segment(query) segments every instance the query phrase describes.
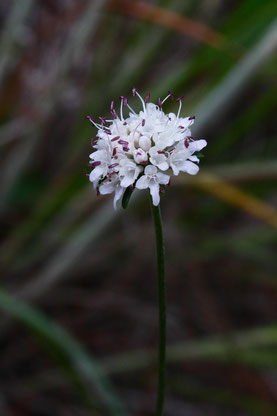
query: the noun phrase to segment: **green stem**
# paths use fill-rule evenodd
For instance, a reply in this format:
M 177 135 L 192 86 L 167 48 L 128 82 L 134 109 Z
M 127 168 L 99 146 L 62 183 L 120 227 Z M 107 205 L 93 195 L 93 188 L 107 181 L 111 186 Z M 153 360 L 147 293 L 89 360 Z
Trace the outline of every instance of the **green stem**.
M 166 298 L 165 275 L 164 246 L 161 213 L 160 206 L 154 206 L 151 201 L 152 214 L 154 223 L 156 242 L 157 263 L 158 277 L 158 291 L 159 313 L 159 362 L 158 385 L 158 389 L 156 405 L 156 416 L 162 416 L 163 412 L 165 389 L 165 380 L 166 358 Z

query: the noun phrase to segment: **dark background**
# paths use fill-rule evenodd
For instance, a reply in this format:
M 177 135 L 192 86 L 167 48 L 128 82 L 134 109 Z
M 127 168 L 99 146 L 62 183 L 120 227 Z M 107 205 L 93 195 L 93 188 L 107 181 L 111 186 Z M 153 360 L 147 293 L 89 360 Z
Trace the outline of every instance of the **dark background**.
M 154 239 L 148 198 L 144 191 L 133 196 L 127 211 L 113 211 L 111 196 L 98 197 L 83 173 L 87 168 L 91 137 L 97 132 L 84 117 L 108 115 L 111 98 L 119 105 L 119 95 L 128 95 L 135 110 L 141 107 L 130 95 L 134 84 L 144 96 L 149 91 L 154 103 L 171 89 L 176 97 L 184 95 L 182 116 L 197 115 L 192 135 L 208 141 L 197 177 L 179 174 L 161 200 L 166 242 L 168 313 L 168 378 L 165 416 L 236 416 L 277 414 L 277 354 L 276 207 L 277 148 L 276 143 L 276 1 L 236 0 L 167 1 L 1 0 L 0 5 L 0 233 L 1 237 L 0 410 L 2 416 L 29 416 L 152 415 L 156 393 L 157 295 Z M 167 102 L 165 111 L 177 111 L 178 103 Z

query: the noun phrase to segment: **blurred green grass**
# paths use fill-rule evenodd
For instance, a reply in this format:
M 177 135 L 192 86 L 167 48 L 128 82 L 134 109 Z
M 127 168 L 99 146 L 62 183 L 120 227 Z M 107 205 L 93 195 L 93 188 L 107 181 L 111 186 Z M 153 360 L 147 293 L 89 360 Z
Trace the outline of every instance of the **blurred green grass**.
M 207 344 L 202 335 L 227 334 L 245 328 L 259 327 L 257 339 L 263 340 L 263 330 L 277 319 L 276 302 L 276 180 L 277 174 L 275 110 L 276 106 L 276 2 L 251 0 L 229 2 L 168 0 L 147 3 L 203 24 L 217 32 L 225 40 L 217 47 L 201 43 L 196 37 L 171 30 L 165 25 L 142 21 L 140 15 L 133 19 L 127 9 L 135 2 L 109 1 L 35 2 L 23 0 L 0 4 L 0 64 L 1 250 L 0 254 L 2 285 L 11 295 L 0 296 L 0 306 L 11 305 L 14 317 L 24 321 L 24 305 L 9 296 L 18 296 L 35 304 L 28 311 L 29 323 L 42 313 L 49 317 L 79 334 L 79 343 L 96 352 L 102 360 L 104 352 L 134 351 L 133 362 L 139 357 L 138 347 L 155 345 L 155 323 L 144 322 L 144 329 L 137 323 L 155 301 L 155 285 L 150 284 L 151 293 L 145 292 L 145 276 L 153 274 L 151 248 L 145 240 L 149 227 L 148 210 L 143 196 L 134 198 L 127 213 L 114 212 L 110 198 L 97 199 L 81 173 L 87 165 L 91 137 L 95 133 L 84 115 L 106 115 L 111 99 L 124 95 L 135 85 L 144 93 L 150 91 L 153 102 L 170 88 L 176 96 L 184 95 L 184 115 L 197 114 L 193 133 L 208 140 L 208 146 L 201 164 L 201 175 L 194 180 L 185 176 L 174 183 L 162 200 L 167 235 L 168 259 L 170 343 L 198 337 L 205 358 Z M 253 347 L 236 356 L 237 371 L 227 393 L 216 376 L 211 391 L 207 393 L 205 365 L 197 374 L 197 359 L 192 359 L 194 375 L 190 378 L 186 366 L 174 381 L 175 368 L 170 367 L 171 388 L 168 401 L 168 415 L 177 414 L 174 400 L 181 399 L 177 407 L 182 415 L 182 405 L 191 400 L 196 404 L 191 414 L 203 414 L 202 403 L 212 406 L 212 414 L 252 414 L 274 414 L 277 406 L 273 380 L 276 376 L 275 337 L 260 348 Z M 145 377 L 111 375 L 131 414 L 151 414 L 151 367 L 146 366 Z M 24 402 L 14 387 L 29 374 L 23 357 L 10 361 L 9 387 L 4 393 L 7 412 L 15 414 L 18 400 L 22 407 Z M 17 327 L 11 319 L 3 318 L 1 341 L 4 354 L 18 341 Z M 65 392 L 39 392 L 32 395 L 34 405 L 22 411 L 29 415 L 38 414 L 39 398 L 52 397 L 57 406 Z M 126 321 L 118 333 L 112 329 L 118 324 L 113 314 L 102 321 L 93 308 L 105 314 L 113 310 L 113 301 L 117 304 L 114 315 L 120 311 Z M 83 404 L 71 398 L 65 409 L 72 405 L 76 414 L 94 414 Z M 38 351 L 30 377 L 34 378 L 46 370 Z M 71 301 L 75 307 L 66 304 L 68 298 L 55 300 L 55 294 L 71 288 L 75 294 Z M 255 369 L 253 385 L 248 381 L 240 382 L 240 373 Z M 123 292 L 129 300 L 125 309 L 113 299 Z M 88 293 L 92 309 L 84 310 L 85 292 L 80 299 L 77 294 L 82 289 Z M 213 184 L 207 187 L 204 182 L 212 174 L 221 184 L 216 191 Z M 78 365 L 83 359 L 72 351 L 72 358 Z M 104 296 L 110 289 L 115 293 L 108 302 Z M 230 182 L 238 190 L 234 199 L 231 194 Z M 130 340 L 128 318 L 135 329 Z M 31 335 L 25 352 L 33 350 Z M 145 391 L 146 398 L 137 403 L 140 392 Z M 232 357 L 228 356 L 224 365 L 232 365 Z M 174 111 L 176 105 L 168 103 L 168 111 Z M 85 380 L 80 373 L 80 382 L 86 390 Z M 96 332 L 93 342 L 86 334 Z M 234 351 L 231 339 L 226 347 Z M 62 415 L 62 409 L 56 407 L 56 415 Z M 0 383 L 5 384 L 5 370 Z M 67 387 L 67 392 L 74 392 L 74 387 Z M 68 346 L 61 346 L 63 354 Z

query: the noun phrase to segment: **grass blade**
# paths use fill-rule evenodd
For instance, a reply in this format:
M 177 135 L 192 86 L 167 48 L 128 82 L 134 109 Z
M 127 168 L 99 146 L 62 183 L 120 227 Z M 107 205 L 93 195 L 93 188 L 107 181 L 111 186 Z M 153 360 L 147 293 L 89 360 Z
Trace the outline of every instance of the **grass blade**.
M 106 408 L 107 414 L 117 416 L 127 414 L 121 402 L 114 391 L 112 386 L 101 369 L 98 364 L 85 350 L 79 342 L 75 339 L 63 328 L 56 323 L 50 320 L 40 312 L 35 309 L 12 297 L 4 291 L 0 289 L 0 307 L 11 316 L 25 325 L 39 338 L 43 346 L 50 350 L 51 355 L 58 359 L 59 363 L 67 373 L 67 374 L 78 388 L 80 392 L 90 406 L 95 407 L 95 401 L 92 397 L 92 391 L 94 391 Z

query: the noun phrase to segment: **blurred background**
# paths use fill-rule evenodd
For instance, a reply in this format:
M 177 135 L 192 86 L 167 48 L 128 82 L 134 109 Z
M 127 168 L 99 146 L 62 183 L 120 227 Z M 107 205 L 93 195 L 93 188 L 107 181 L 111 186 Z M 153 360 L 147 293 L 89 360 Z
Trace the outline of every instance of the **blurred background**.
M 122 95 L 129 96 L 134 84 L 143 96 L 150 91 L 153 103 L 172 90 L 175 97 L 184 95 L 182 116 L 196 115 L 193 136 L 208 140 L 198 175 L 194 178 L 184 174 L 174 178 L 161 201 L 166 243 L 168 310 L 168 380 L 165 416 L 214 416 L 277 415 L 277 299 L 276 258 L 277 198 L 276 83 L 277 9 L 275 0 L 186 0 L 126 1 L 106 0 L 1 0 L 0 5 L 0 219 L 1 223 L 0 356 L 0 414 L 4 416 L 30 416 L 153 415 L 156 388 L 157 294 L 153 233 L 148 196 L 143 192 L 132 198 L 127 211 L 113 210 L 111 196 L 98 197 L 84 175 L 91 150 L 90 140 L 97 132 L 85 118 L 87 114 L 97 117 L 109 114 L 110 101 Z M 167 101 L 165 111 L 176 111 L 178 104 Z M 131 104 L 137 109 L 141 106 L 130 97 Z

